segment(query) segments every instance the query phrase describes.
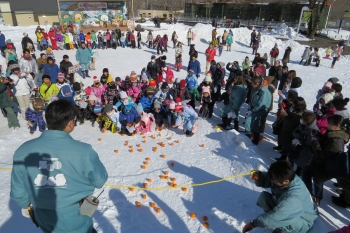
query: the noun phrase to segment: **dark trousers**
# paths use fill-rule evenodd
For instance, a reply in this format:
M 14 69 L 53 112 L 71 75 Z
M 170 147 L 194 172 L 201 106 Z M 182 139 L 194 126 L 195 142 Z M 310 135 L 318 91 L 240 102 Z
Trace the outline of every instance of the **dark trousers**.
M 305 184 L 311 195 L 312 196 L 317 198 L 321 200 L 323 197 L 323 184 L 322 182 L 318 182 L 314 177 L 313 178 L 309 165 L 301 170 L 301 178 Z
M 96 42 L 94 40 L 92 43 L 92 49 L 95 49 L 96 47 Z
M 260 123 L 259 127 L 260 133 L 264 133 L 265 129 L 266 122 L 268 114 L 268 112 L 260 118 Z
M 188 46 L 190 46 L 191 42 L 191 38 L 188 38 Z
M 208 104 L 208 117 L 211 118 L 213 113 L 213 109 L 215 104 L 215 100 L 212 101 L 212 102 Z
M 112 44 L 112 48 L 115 49 L 117 48 L 117 45 L 114 41 Z
M 136 47 L 136 43 L 135 40 L 132 40 L 131 43 L 132 48 L 135 48 Z
M 141 49 L 141 41 L 138 41 L 138 48 Z
M 158 43 L 157 50 L 157 54 L 159 54 L 159 49 L 161 52 L 162 55 L 163 53 L 163 49 L 161 45 L 160 47 Z
M 120 46 L 121 48 L 122 44 L 120 38 L 117 38 L 117 46 Z
M 76 106 L 77 117 L 77 121 L 80 121 L 78 122 L 83 123 L 86 116 L 86 109 L 83 109 L 78 106 Z
M 111 41 L 109 40 L 107 40 L 107 47 L 110 48 L 111 48 Z
M 339 57 L 333 57 L 332 66 L 334 66 L 338 58 Z
M 153 48 L 153 42 L 151 41 L 148 42 L 148 47 L 151 48 Z
M 5 56 L 5 52 L 4 51 L 6 48 L 6 46 L 1 46 L 0 48 L 2 56 L 6 57 Z
M 30 127 L 29 125 L 30 132 L 35 132 L 37 128 L 38 127 L 39 127 L 39 131 L 42 132 L 46 129 L 46 124 L 44 120 L 42 118 L 41 122 L 39 119 L 39 122 L 33 121 L 32 120 Z

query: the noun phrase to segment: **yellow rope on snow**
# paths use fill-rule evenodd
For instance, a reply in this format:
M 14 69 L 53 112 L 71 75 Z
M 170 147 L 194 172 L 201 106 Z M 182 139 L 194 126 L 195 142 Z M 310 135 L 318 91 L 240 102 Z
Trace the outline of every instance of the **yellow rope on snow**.
M 137 186 L 116 185 L 114 184 L 104 184 L 105 187 L 109 187 L 119 189 L 127 189 L 132 188 L 135 190 L 151 190 L 156 191 L 167 190 L 184 188 L 191 187 L 195 187 L 207 185 L 217 183 L 222 182 L 226 180 L 232 179 L 249 175 L 251 175 L 257 170 L 252 170 L 252 171 L 231 176 L 226 177 L 218 180 L 214 180 L 197 184 L 188 184 L 174 187 L 170 186 L 162 187 L 153 187 L 155 188 L 150 187 L 144 188 Z M 11 168 L 0 168 L 0 171 L 11 170 L 13 169 Z

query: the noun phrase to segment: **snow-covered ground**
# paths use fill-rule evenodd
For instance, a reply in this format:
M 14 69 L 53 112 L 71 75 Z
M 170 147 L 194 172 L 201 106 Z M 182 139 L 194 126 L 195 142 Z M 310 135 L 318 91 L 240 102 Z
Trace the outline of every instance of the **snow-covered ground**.
M 169 186 L 168 181 L 162 180 L 158 177 L 168 170 L 170 178 L 175 178 L 178 185 L 193 183 L 200 183 L 247 172 L 253 169 L 266 170 L 278 154 L 272 150 L 276 137 L 272 134 L 271 125 L 275 119 L 276 103 L 273 110 L 268 117 L 268 123 L 265 134 L 266 139 L 254 147 L 246 136 L 232 132 L 215 131 L 214 127 L 220 120 L 220 110 L 224 104 L 218 103 L 215 108 L 213 119 L 207 120 L 198 120 L 199 130 L 192 138 L 186 138 L 180 130 L 172 129 L 161 132 L 161 136 L 156 133 L 147 134 L 146 144 L 141 142 L 141 136 L 125 137 L 111 133 L 101 134 L 97 128 L 93 128 L 90 124 L 78 125 L 72 134 L 73 138 L 91 144 L 98 153 L 109 174 L 108 184 L 141 186 L 148 178 L 153 179 L 148 187 L 160 187 Z M 144 232 L 241 232 L 244 225 L 263 212 L 255 204 L 262 189 L 255 187 L 249 177 L 242 177 L 214 184 L 191 188 L 186 193 L 179 189 L 159 191 L 137 191 L 131 192 L 127 189 L 117 189 L 106 187 L 100 198 L 100 205 L 94 216 L 94 226 L 100 233 L 121 232 L 125 233 Z M 270 35 L 262 35 L 260 54 L 268 53 L 276 42 L 279 46 L 282 57 L 284 49 L 288 46 L 292 46 L 290 69 L 294 69 L 303 80 L 302 95 L 308 104 L 308 109 L 312 109 L 317 91 L 329 77 L 338 77 L 343 87 L 344 97 L 350 96 L 349 69 L 349 57 L 342 57 L 334 69 L 330 69 L 331 60 L 322 59 L 320 68 L 299 66 L 299 61 L 305 47 L 291 40 L 283 42 Z M 124 77 L 134 70 L 138 73 L 146 66 L 151 56 L 157 52 L 143 45 L 143 50 L 124 48 L 100 50 L 96 65 L 97 70 L 89 73 L 100 76 L 103 68 L 108 67 L 113 77 Z M 22 217 L 20 209 L 9 197 L 11 171 L 0 170 L 0 199 L 0 232 L 41 232 L 27 219 Z M 323 233 L 350 224 L 350 211 L 335 207 L 331 202 L 331 196 L 336 192 L 331 182 L 326 182 L 320 210 L 320 217 L 316 222 L 313 233 Z M 0 168 L 11 168 L 13 152 L 24 142 L 39 136 L 40 132 L 30 135 L 24 120 L 20 120 L 22 127 L 18 130 L 7 130 L 7 121 L 0 115 Z M 234 37 L 233 52 L 224 51 L 221 57 L 215 57 L 216 61 L 227 63 L 237 60 L 240 64 L 246 55 L 252 58 L 250 44 L 250 31 L 244 28 L 233 29 Z M 196 25 L 192 30 L 196 34 L 194 43 L 198 52 L 202 70 L 206 69 L 204 52 L 211 37 L 212 26 L 208 25 Z M 34 32 L 36 27 L 8 27 L 0 26 L 1 31 L 14 42 L 19 51 L 22 34 L 26 31 L 35 42 Z M 182 24 L 174 25 L 163 24 L 155 33 L 172 35 L 173 30 L 177 32 L 180 41 L 187 45 L 186 34 L 188 27 Z M 71 62 L 75 63 L 75 51 L 54 51 L 58 63 L 64 54 L 69 54 Z M 175 58 L 174 50 L 169 46 L 167 56 L 167 64 L 173 67 Z M 128 147 L 124 146 L 126 139 L 135 149 L 140 142 L 143 151 L 130 153 Z M 188 63 L 188 47 L 184 46 L 183 64 L 185 70 Z M 167 145 L 156 153 L 151 150 L 158 142 L 163 142 Z M 147 156 L 151 159 L 146 170 L 140 169 Z M 185 78 L 186 70 L 174 72 L 176 77 Z M 150 207 L 150 202 L 154 202 L 162 211 L 158 213 Z M 202 216 L 207 216 L 210 228 L 203 227 Z M 83 80 L 86 86 L 92 84 L 92 78 Z M 188 216 L 193 211 L 198 217 L 193 220 Z M 255 229 L 251 232 L 272 232 L 269 230 Z M 142 35 L 142 41 L 146 42 L 147 30 Z M 134 205 L 137 200 L 143 204 L 139 208 Z M 5 68 L 4 59 L 0 57 L 0 62 Z M 140 197 L 144 194 L 148 195 L 145 200 Z M 153 25 L 148 23 L 147 27 L 154 29 Z M 153 140 L 150 135 L 159 135 Z M 218 34 L 224 33 L 220 27 Z M 175 165 L 173 167 L 169 165 L 172 161 Z M 164 153 L 166 158 L 159 157 Z M 244 114 L 246 106 L 242 106 Z M 120 153 L 114 153 L 117 148 Z M 200 82 L 204 77 L 202 73 Z M 96 194 L 102 190 L 96 190 Z
M 343 40 L 347 41 L 348 40 L 350 35 L 350 31 L 341 29 L 338 34 L 338 29 L 331 29 L 327 28 L 329 29 L 324 29 L 321 31 L 321 35 L 324 36 L 325 36 L 331 39 L 338 40 Z

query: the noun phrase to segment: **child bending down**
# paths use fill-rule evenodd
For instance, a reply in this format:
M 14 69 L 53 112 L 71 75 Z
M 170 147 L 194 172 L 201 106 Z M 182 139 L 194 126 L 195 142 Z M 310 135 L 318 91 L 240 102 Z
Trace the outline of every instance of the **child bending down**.
M 133 108 L 133 105 L 129 104 L 124 106 L 123 105 L 122 111 L 121 111 L 119 116 L 119 120 L 121 124 L 121 129 L 120 133 L 123 134 L 130 136 L 135 133 L 136 129 L 135 130 L 135 125 L 140 122 L 141 118 L 137 111 Z
M 178 116 L 176 122 L 175 127 L 179 127 L 181 124 L 182 123 L 183 128 L 185 131 L 186 136 L 191 137 L 195 134 L 194 133 L 198 130 L 198 125 L 195 124 L 198 116 L 194 109 L 189 106 L 184 106 L 181 104 L 177 105 L 176 104 L 175 111 L 177 112 Z
M 28 107 L 25 113 L 25 118 L 29 127 L 30 131 L 30 134 L 34 134 L 35 130 L 36 132 L 37 127 L 39 127 L 39 131 L 42 132 L 46 129 L 46 123 L 44 120 L 44 112 L 45 102 L 40 98 L 36 98 L 32 99 L 31 107 Z

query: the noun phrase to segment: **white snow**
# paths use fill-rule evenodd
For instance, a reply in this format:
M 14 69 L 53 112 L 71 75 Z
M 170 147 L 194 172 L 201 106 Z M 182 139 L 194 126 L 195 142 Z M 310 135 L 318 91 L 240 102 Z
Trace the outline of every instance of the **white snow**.
M 284 23 L 282 23 L 280 24 L 274 28 L 270 29 L 272 30 L 266 29 L 265 29 L 260 32 L 264 35 L 269 35 L 274 36 L 278 38 L 292 39 L 296 39 L 300 41 L 307 41 L 311 40 L 304 35 L 300 34 L 297 35 L 296 29 L 292 27 L 287 27 L 289 26 Z M 297 38 L 295 37 L 298 36 Z
M 253 169 L 267 170 L 269 165 L 278 154 L 272 150 L 276 137 L 272 134 L 271 125 L 275 119 L 276 103 L 273 110 L 268 117 L 265 138 L 258 146 L 253 146 L 247 137 L 234 131 L 227 132 L 217 131 L 213 128 L 220 120 L 220 110 L 224 104 L 217 103 L 213 118 L 207 121 L 199 120 L 199 131 L 191 138 L 186 138 L 180 129 L 165 130 L 155 140 L 150 138 L 151 134 L 147 135 L 147 144 L 141 143 L 141 136 L 125 137 L 109 132 L 102 134 L 87 122 L 83 126 L 78 125 L 72 134 L 73 138 L 91 144 L 98 153 L 109 174 L 108 184 L 141 186 L 149 178 L 153 179 L 148 187 L 161 187 L 168 186 L 168 182 L 159 178 L 163 171 L 168 171 L 170 177 L 175 177 L 178 185 L 193 183 L 200 183 L 247 172 Z M 128 233 L 144 232 L 241 232 L 244 225 L 263 212 L 255 204 L 262 189 L 256 187 L 249 177 L 242 177 L 214 184 L 191 188 L 186 193 L 178 189 L 162 191 L 130 191 L 126 189 L 105 188 L 105 192 L 100 197 L 100 204 L 94 216 L 94 226 L 99 233 L 118 232 Z M 301 90 L 309 109 L 312 109 L 317 91 L 329 77 L 338 77 L 343 87 L 343 96 L 350 96 L 348 57 L 342 57 L 336 64 L 335 69 L 330 69 L 331 60 L 322 59 L 320 68 L 299 66 L 299 61 L 305 47 L 291 40 L 283 42 L 270 35 L 262 35 L 260 54 L 268 53 L 276 42 L 279 46 L 282 57 L 284 49 L 288 46 L 292 47 L 290 70 L 294 69 L 303 80 Z M 124 77 L 134 70 L 139 73 L 156 51 L 143 46 L 142 50 L 126 48 L 100 50 L 96 65 L 97 70 L 89 73 L 99 77 L 103 68 L 108 67 L 113 77 Z M 0 170 L 0 199 L 0 232 L 41 232 L 27 219 L 22 217 L 20 209 L 9 197 L 11 171 Z M 1 114 L 0 119 L 0 168 L 10 168 L 12 164 L 12 157 L 16 149 L 24 142 L 40 136 L 40 132 L 30 135 L 24 120 L 20 119 L 22 127 L 17 130 L 8 130 L 7 121 Z M 334 206 L 330 201 L 335 189 L 330 181 L 325 183 L 324 198 L 321 203 L 320 216 L 314 225 L 313 233 L 327 232 L 349 224 L 349 211 Z M 234 37 L 233 52 L 224 51 L 222 57 L 216 57 L 216 61 L 231 62 L 235 60 L 242 62 L 245 56 L 253 57 L 250 46 L 250 31 L 244 28 L 233 29 Z M 199 24 L 192 28 L 196 35 L 194 43 L 198 52 L 202 70 L 206 69 L 204 52 L 211 37 L 212 26 Z M 22 33 L 26 31 L 35 42 L 34 33 L 36 26 L 26 27 L 12 27 L 0 26 L 0 30 L 15 43 L 18 53 L 20 53 Z M 182 24 L 176 25 L 161 24 L 161 29 L 155 29 L 161 35 L 165 33 L 170 36 L 173 31 L 177 32 L 180 41 L 187 45 L 186 34 L 188 27 Z M 58 63 L 64 54 L 69 54 L 71 62 L 75 63 L 75 51 L 54 51 Z M 129 147 L 123 146 L 126 140 L 135 147 L 140 142 L 144 152 L 129 153 Z M 175 57 L 172 42 L 169 41 L 167 64 L 174 65 Z M 151 150 L 158 142 L 165 142 L 167 148 L 160 148 L 157 154 Z M 188 62 L 188 47 L 184 46 L 183 64 L 186 69 Z M 163 210 L 158 214 L 148 205 L 153 202 Z M 145 171 L 140 166 L 148 156 L 151 160 Z M 210 228 L 203 228 L 202 216 L 207 216 Z M 185 69 L 175 73 L 175 77 L 185 78 Z M 251 232 L 271 232 L 270 230 L 256 229 Z M 83 81 L 86 86 L 92 83 L 92 78 Z M 189 216 L 194 211 L 198 217 L 192 220 Z M 43 176 L 36 181 L 40 183 L 47 182 Z M 142 37 L 145 43 L 148 31 L 144 31 Z M 137 200 L 143 204 L 139 208 L 134 205 Z M 179 144 L 169 145 L 176 140 L 180 140 Z M 142 193 L 148 195 L 145 200 L 141 198 Z M 64 178 L 55 177 L 61 184 Z M 0 63 L 5 67 L 4 60 L 1 56 Z M 224 29 L 219 28 L 217 33 L 222 34 Z M 166 153 L 165 160 L 159 156 Z M 172 162 L 176 163 L 174 167 L 168 166 Z M 246 106 L 243 106 L 242 113 L 246 112 Z M 148 29 L 155 26 L 148 23 Z M 119 149 L 118 155 L 113 151 Z M 37 56 L 41 53 L 37 50 Z M 102 190 L 96 190 L 96 194 Z M 200 80 L 204 77 L 202 73 Z
M 326 28 L 328 29 L 324 29 L 321 31 L 321 35 L 325 36 L 331 39 L 338 40 L 343 40 L 347 41 L 348 40 L 350 35 L 350 31 L 341 29 L 338 34 L 338 29 L 332 29 Z

